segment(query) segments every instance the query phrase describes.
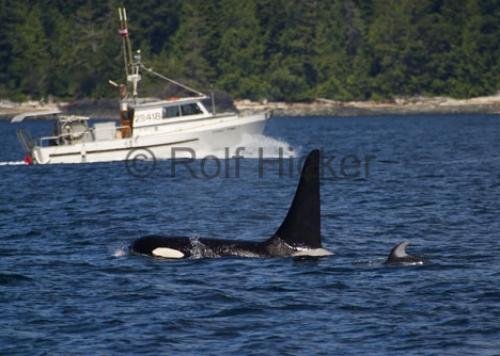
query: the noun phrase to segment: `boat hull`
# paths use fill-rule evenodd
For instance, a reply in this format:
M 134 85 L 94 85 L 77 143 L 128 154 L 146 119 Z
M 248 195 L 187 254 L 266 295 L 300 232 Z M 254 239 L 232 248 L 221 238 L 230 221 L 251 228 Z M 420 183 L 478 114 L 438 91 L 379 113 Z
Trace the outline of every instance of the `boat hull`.
M 35 164 L 93 163 L 97 162 L 120 161 L 137 158 L 144 159 L 200 158 L 222 149 L 236 146 L 245 134 L 259 134 L 263 132 L 268 116 L 264 113 L 239 117 L 234 115 L 230 116 L 213 117 L 205 120 L 201 120 L 194 126 L 187 130 L 171 127 L 167 130 L 152 133 L 135 135 L 129 138 L 104 141 L 88 142 L 70 145 L 40 147 L 36 145 L 32 150 L 31 155 Z

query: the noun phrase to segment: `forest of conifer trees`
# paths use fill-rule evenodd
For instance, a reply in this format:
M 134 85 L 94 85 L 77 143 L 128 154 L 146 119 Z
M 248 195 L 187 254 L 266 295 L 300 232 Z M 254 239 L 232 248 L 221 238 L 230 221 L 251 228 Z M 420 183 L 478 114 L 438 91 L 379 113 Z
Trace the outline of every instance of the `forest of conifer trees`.
M 109 79 L 123 82 L 123 71 L 117 13 L 117 7 L 125 5 L 129 16 L 131 37 L 134 48 L 141 49 L 144 63 L 160 72 L 204 90 L 224 90 L 235 98 L 304 101 L 319 97 L 340 100 L 367 100 L 419 95 L 432 96 L 472 97 L 496 93 L 500 88 L 500 1 L 496 0 L 154 0 L 130 1 L 0 0 L 0 97 L 18 100 L 46 98 L 50 95 L 60 99 L 115 96 L 115 90 L 108 83 Z M 142 84 L 149 94 L 162 90 L 156 81 L 145 79 Z

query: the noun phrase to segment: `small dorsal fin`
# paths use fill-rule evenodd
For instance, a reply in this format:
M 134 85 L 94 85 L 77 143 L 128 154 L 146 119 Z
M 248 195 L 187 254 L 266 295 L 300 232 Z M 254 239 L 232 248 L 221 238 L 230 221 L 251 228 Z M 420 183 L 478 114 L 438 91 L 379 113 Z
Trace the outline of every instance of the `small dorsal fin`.
M 301 174 L 299 183 L 294 198 L 287 215 L 279 228 L 270 240 L 279 238 L 292 247 L 321 248 L 321 238 L 320 234 L 321 230 L 320 219 L 320 174 L 319 170 L 320 154 L 320 150 L 316 149 L 309 153 L 305 161 Z
M 408 255 L 406 252 L 406 248 L 410 243 L 407 241 L 403 241 L 405 242 L 398 243 L 391 251 L 389 257 L 389 259 L 394 258 L 400 258 L 407 257 Z

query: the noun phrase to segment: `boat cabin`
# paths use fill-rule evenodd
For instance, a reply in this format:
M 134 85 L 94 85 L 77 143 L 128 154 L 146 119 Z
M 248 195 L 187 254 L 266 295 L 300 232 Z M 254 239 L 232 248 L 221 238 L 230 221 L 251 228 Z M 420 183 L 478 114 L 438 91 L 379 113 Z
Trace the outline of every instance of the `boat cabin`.
M 156 101 L 131 102 L 127 104 L 127 113 L 122 115 L 122 126 L 130 125 L 133 135 L 142 134 L 146 134 L 161 130 L 173 124 L 200 119 L 204 119 L 213 116 L 205 107 L 202 103 L 200 97 L 191 97 L 189 98 L 173 98 L 169 100 Z M 128 122 L 124 122 L 123 117 L 126 117 Z

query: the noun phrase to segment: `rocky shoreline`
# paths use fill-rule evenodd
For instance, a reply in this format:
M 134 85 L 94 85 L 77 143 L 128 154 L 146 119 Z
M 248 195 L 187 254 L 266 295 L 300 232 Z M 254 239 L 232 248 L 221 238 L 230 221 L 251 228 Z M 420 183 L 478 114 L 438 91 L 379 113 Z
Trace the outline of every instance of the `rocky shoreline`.
M 17 114 L 35 111 L 44 111 L 55 110 L 59 109 L 60 105 L 61 104 L 53 102 L 33 101 L 33 100 L 22 102 L 13 102 L 9 100 L 0 99 L 0 118 L 9 119 Z
M 99 118 L 110 119 L 118 117 L 118 104 L 117 100 L 111 99 L 94 100 L 88 99 L 83 99 L 74 102 L 52 101 L 47 102 L 43 101 L 37 101 L 13 102 L 9 100 L 0 100 L 0 119 L 9 119 L 18 114 L 34 112 L 45 112 L 58 110 L 69 115 L 76 115 L 89 116 L 93 118 Z
M 247 100 L 238 100 L 234 102 L 237 109 L 241 111 L 255 112 L 265 110 L 272 111 L 273 116 L 358 116 L 404 114 L 500 114 L 500 93 L 494 96 L 482 97 L 467 99 L 455 99 L 444 97 L 434 97 L 430 98 L 422 97 L 396 99 L 391 101 L 359 101 L 345 102 L 326 99 L 318 99 L 309 103 L 262 102 L 254 102 Z
M 269 102 L 265 101 L 258 102 L 247 100 L 234 100 L 234 107 L 241 112 L 271 111 L 274 116 L 353 116 L 423 114 L 500 114 L 500 93 L 494 96 L 482 97 L 467 99 L 456 99 L 444 97 L 424 97 L 402 98 L 385 101 L 356 101 L 346 102 L 320 98 L 306 103 Z M 117 116 L 117 105 L 116 100 L 106 99 L 102 100 L 84 100 L 75 103 L 31 101 L 17 103 L 6 100 L 0 100 L 0 117 L 8 119 L 19 113 L 38 111 L 60 110 L 72 114 L 80 114 L 109 119 Z

